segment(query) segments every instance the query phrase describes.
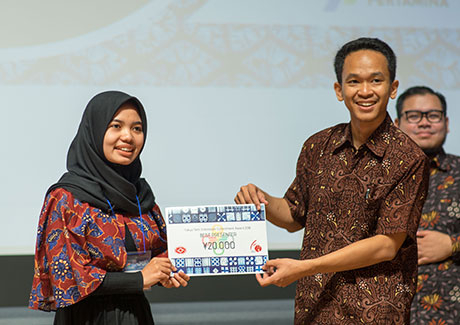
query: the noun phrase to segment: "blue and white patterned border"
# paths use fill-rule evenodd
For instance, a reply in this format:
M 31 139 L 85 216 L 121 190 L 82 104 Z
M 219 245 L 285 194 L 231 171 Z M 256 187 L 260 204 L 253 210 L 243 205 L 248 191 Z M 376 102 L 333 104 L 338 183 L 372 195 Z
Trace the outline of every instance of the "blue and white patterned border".
M 178 271 L 182 271 L 189 275 L 214 275 L 234 273 L 234 274 L 255 273 L 263 272 L 261 267 L 268 261 L 268 256 L 264 255 L 262 256 L 244 256 L 210 257 L 171 258 L 171 261 L 176 267 Z
M 259 212 L 253 204 L 249 204 L 247 205 L 232 205 L 210 206 L 184 207 L 177 207 L 167 208 L 166 211 L 169 224 L 200 223 L 231 222 L 258 221 L 265 221 L 265 206 L 261 204 L 261 209 Z

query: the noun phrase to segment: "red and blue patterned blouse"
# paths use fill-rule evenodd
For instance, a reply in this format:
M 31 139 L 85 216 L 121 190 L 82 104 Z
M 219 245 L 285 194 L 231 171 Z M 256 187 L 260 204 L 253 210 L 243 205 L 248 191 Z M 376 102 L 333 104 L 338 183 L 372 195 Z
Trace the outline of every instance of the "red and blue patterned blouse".
M 29 302 L 29 308 L 47 310 L 53 310 L 75 304 L 95 291 L 101 284 L 107 272 L 118 272 L 123 270 L 127 259 L 127 254 L 124 241 L 126 224 L 131 233 L 138 251 L 144 251 L 144 236 L 146 250 L 152 250 L 152 256 L 167 256 L 165 224 L 158 205 L 141 217 L 107 213 L 86 203 L 79 202 L 68 190 L 58 188 L 49 193 L 46 198 L 40 215 L 38 228 L 32 289 Z

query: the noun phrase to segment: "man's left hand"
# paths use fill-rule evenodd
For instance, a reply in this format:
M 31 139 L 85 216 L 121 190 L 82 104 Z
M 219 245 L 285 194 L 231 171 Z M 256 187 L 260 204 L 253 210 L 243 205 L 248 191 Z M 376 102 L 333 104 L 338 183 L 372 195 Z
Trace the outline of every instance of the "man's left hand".
M 305 272 L 304 268 L 307 261 L 301 261 L 293 259 L 285 259 L 278 259 L 270 260 L 264 265 L 263 270 L 266 272 L 262 275 L 260 274 L 256 274 L 256 278 L 260 285 L 263 287 L 270 285 L 275 285 L 279 287 L 285 287 L 303 277 Z

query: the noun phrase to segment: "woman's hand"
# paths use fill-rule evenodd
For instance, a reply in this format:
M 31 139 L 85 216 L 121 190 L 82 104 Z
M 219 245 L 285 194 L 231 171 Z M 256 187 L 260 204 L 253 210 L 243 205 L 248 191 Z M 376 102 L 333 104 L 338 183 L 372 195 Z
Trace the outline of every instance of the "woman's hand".
M 177 288 L 181 286 L 183 287 L 187 286 L 188 282 L 190 279 L 190 277 L 182 271 L 176 273 L 174 273 L 172 277 L 170 277 L 166 280 L 160 282 L 163 286 L 167 288 L 171 288 L 173 287 Z M 175 267 L 174 270 L 175 272 Z
M 151 259 L 149 263 L 143 268 L 141 272 L 143 277 L 143 286 L 145 290 L 156 284 L 163 281 L 167 281 L 170 279 L 170 275 L 174 268 L 174 267 L 168 258 L 155 257 Z

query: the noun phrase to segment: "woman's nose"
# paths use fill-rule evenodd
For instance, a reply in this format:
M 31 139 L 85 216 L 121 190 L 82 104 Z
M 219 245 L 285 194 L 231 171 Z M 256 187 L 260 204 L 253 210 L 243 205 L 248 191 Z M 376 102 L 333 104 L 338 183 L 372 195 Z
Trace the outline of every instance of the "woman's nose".
M 120 138 L 124 141 L 128 142 L 132 140 L 133 137 L 130 129 L 126 128 L 128 129 L 124 129 L 123 128 L 122 133 Z

